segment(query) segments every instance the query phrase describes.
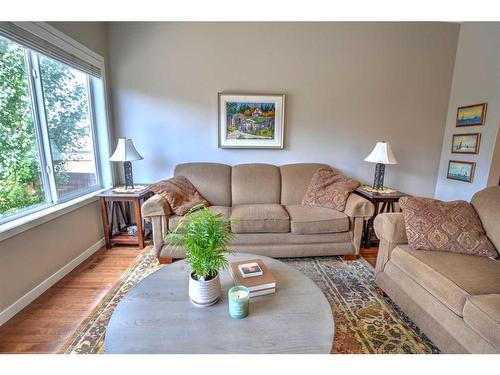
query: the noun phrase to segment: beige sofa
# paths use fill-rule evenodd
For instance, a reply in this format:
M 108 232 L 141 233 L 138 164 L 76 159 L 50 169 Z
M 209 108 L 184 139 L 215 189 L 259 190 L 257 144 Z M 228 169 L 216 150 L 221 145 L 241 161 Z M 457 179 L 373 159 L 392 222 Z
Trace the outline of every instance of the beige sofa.
M 443 352 L 454 353 L 500 353 L 500 260 L 446 252 L 413 250 L 408 247 L 403 217 L 401 213 L 379 214 L 374 221 L 375 232 L 381 241 L 376 264 L 376 280 L 378 284 Z M 479 215 L 487 235 L 497 250 L 500 249 L 500 186 L 485 189 L 475 194 L 471 202 Z
M 325 164 L 306 163 L 277 166 L 266 164 L 244 164 L 232 166 L 213 163 L 188 163 L 176 165 L 174 176 L 182 175 L 188 178 L 198 190 L 211 204 L 210 209 L 223 214 L 225 218 L 236 219 L 232 226 L 232 230 L 237 236 L 230 246 L 234 251 L 247 252 L 275 257 L 296 257 L 334 255 L 348 255 L 357 256 L 359 252 L 363 222 L 373 215 L 374 208 L 371 202 L 355 194 L 349 196 L 344 212 L 318 207 L 302 206 L 301 201 L 313 175 L 320 168 L 331 168 Z M 163 243 L 163 237 L 166 231 L 176 227 L 181 217 L 172 214 L 169 205 L 163 197 L 156 195 L 144 202 L 142 209 L 144 217 L 152 221 L 154 246 L 160 257 L 184 257 L 183 251 L 174 251 L 170 246 Z

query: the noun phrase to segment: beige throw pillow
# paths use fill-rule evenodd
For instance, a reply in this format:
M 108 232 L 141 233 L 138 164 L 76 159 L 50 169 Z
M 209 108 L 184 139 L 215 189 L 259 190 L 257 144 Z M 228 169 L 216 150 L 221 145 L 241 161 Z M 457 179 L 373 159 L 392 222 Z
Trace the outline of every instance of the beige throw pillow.
M 345 209 L 347 199 L 354 190 L 360 186 L 359 182 L 328 169 L 319 169 L 313 176 L 309 186 L 302 201 L 302 205 L 318 206 L 337 210 L 343 212 Z
M 472 205 L 465 201 L 459 201 L 445 202 L 429 198 L 411 197 L 405 197 L 398 200 L 403 212 L 409 247 L 416 250 L 428 250 L 443 251 L 495 258 L 499 255 L 487 237 L 481 223 L 478 215 Z
M 196 205 L 201 204 L 208 206 L 209 202 L 201 195 L 187 178 L 183 176 L 176 176 L 176 177 L 166 180 L 161 181 L 150 186 L 151 191 L 162 196 L 166 199 L 174 213 L 181 216 L 186 214 L 190 209 Z

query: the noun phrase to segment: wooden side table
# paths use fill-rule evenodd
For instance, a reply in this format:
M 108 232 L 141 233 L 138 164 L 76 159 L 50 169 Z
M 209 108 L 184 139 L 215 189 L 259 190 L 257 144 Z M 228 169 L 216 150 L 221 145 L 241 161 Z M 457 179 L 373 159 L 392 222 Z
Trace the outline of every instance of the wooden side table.
M 142 203 L 154 194 L 147 188 L 142 191 L 135 193 L 116 193 L 109 189 L 96 195 L 100 198 L 100 203 L 104 233 L 105 236 L 106 248 L 110 248 L 115 244 L 119 244 L 138 245 L 140 249 L 144 249 L 144 241 L 146 233 L 144 229 L 141 208 Z M 135 222 L 137 229 L 137 235 L 129 235 L 121 226 L 120 215 L 125 224 L 125 228 L 131 225 L 131 210 L 134 210 Z M 115 223 L 120 234 L 114 235 Z
M 373 203 L 375 208 L 374 215 L 370 219 L 365 222 L 363 230 L 363 235 L 364 247 L 369 248 L 373 242 L 370 239 L 370 235 L 373 228 L 373 222 L 375 218 L 379 213 L 388 212 L 395 212 L 395 204 L 401 197 L 408 196 L 408 194 L 401 192 L 397 191 L 390 193 L 383 193 L 373 192 L 367 191 L 360 187 L 353 192 L 367 199 Z

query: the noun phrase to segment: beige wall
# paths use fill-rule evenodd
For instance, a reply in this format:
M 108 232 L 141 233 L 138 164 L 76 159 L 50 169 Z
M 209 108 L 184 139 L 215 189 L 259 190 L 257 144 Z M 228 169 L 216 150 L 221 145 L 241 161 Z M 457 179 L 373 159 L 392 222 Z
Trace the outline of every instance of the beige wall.
M 460 199 L 469 201 L 474 193 L 486 187 L 488 183 L 497 130 L 500 118 L 500 23 L 465 23 L 461 24 L 448 111 L 445 134 L 443 140 L 439 173 L 436 188 L 436 198 L 446 200 L 453 200 Z M 484 126 L 456 127 L 456 115 L 458 107 L 484 102 L 488 103 L 486 119 Z M 479 155 L 451 154 L 452 135 L 460 133 L 476 133 L 481 132 L 481 141 Z M 451 180 L 446 178 L 449 159 L 476 162 L 476 169 L 473 183 Z
M 496 140 L 489 174 L 488 182 L 488 186 L 500 185 L 500 124 L 497 128 Z
M 97 242 L 103 237 L 99 206 L 97 202 L 93 202 L 76 210 L 10 238 L 0 242 L 0 312 L 1 312 L 42 282 L 74 259 Z
M 53 274 L 102 239 L 103 235 L 98 201 L 90 204 L 0 242 L 0 313 Z M 60 25 L 51 24 L 101 55 L 106 56 L 106 29 L 104 23 L 64 23 Z
M 435 187 L 447 110 L 459 25 L 450 23 L 110 23 L 108 27 L 116 136 L 131 136 L 145 160 L 134 163 L 135 181 L 150 182 L 171 176 L 174 164 L 190 161 L 213 161 L 233 164 L 249 162 L 287 163 L 310 161 L 325 162 L 364 182 L 372 182 L 374 165 L 363 161 L 378 140 L 390 141 L 399 164 L 386 168 L 386 184 L 410 193 L 433 196 Z M 286 93 L 286 150 L 230 150 L 217 148 L 217 92 L 232 90 L 261 93 Z
M 49 24 L 72 38 L 76 40 L 95 52 L 106 58 L 108 54 L 107 41 L 107 22 L 49 22 Z

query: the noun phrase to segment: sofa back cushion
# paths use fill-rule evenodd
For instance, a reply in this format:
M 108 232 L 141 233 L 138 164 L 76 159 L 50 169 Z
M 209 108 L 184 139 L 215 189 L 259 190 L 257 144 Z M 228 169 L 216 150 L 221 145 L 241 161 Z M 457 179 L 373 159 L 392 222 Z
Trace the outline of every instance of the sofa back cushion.
M 215 163 L 184 163 L 176 166 L 174 172 L 174 176 L 185 176 L 211 205 L 222 206 L 231 206 L 231 167 L 227 165 Z
M 280 171 L 278 167 L 270 164 L 240 164 L 232 167 L 231 178 L 232 202 L 233 206 L 244 204 L 280 204 L 280 199 L 281 186 Z
M 428 250 L 443 251 L 496 258 L 498 254 L 491 242 L 487 238 L 479 217 L 472 205 L 465 201 L 458 201 L 445 202 L 435 199 L 419 197 L 404 197 L 398 201 L 403 212 L 409 247 L 415 250 Z
M 297 163 L 295 164 L 289 164 L 280 166 L 281 180 L 281 205 L 291 205 L 300 204 L 304 196 L 313 176 L 318 169 L 331 169 L 328 165 L 317 163 Z
M 472 197 L 471 203 L 474 207 L 480 218 L 482 225 L 485 230 L 486 234 L 495 247 L 500 253 L 500 186 L 492 186 L 478 192 Z

